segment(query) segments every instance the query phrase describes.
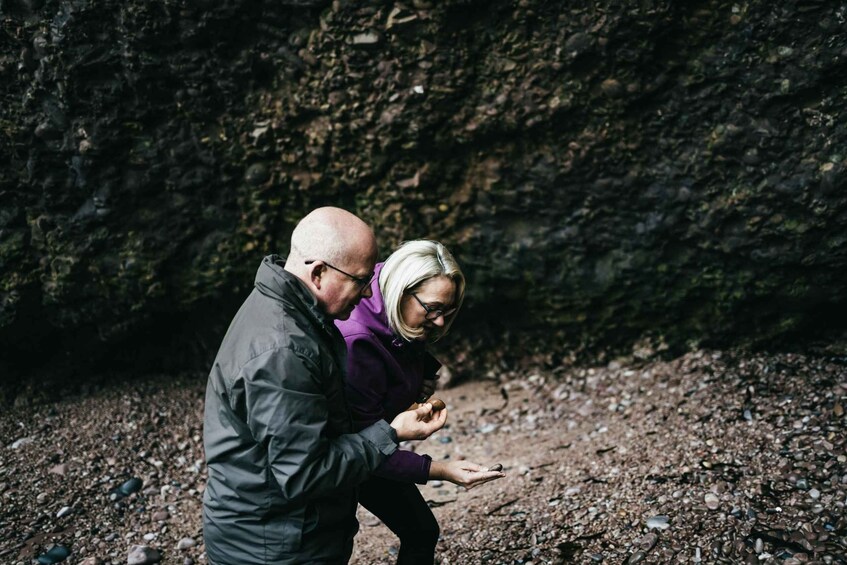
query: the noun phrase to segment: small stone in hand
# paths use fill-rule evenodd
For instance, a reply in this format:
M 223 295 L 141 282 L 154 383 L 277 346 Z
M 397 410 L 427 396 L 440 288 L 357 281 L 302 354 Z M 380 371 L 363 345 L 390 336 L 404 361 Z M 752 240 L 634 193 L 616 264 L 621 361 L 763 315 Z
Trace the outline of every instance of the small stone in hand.
M 433 411 L 437 412 L 446 408 L 446 404 L 441 399 L 435 398 L 430 398 L 427 402 L 431 404 Z
M 498 464 L 493 465 L 487 469 L 489 470 L 487 471 L 498 471 L 498 472 L 503 470 L 503 465 L 498 463 Z

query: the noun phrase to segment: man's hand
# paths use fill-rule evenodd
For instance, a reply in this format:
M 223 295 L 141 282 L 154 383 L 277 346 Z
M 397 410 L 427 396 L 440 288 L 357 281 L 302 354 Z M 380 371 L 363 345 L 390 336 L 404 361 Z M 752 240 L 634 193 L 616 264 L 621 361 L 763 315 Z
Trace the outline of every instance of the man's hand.
M 451 460 L 453 461 L 432 461 L 430 469 L 430 479 L 439 479 L 448 481 L 460 486 L 470 489 L 475 486 L 506 476 L 500 471 L 488 471 L 486 467 L 467 461 Z
M 431 404 L 425 403 L 413 410 L 409 410 L 402 412 L 396 416 L 390 425 L 394 428 L 400 441 L 425 439 L 435 432 L 443 427 L 447 419 L 447 409 L 433 412 Z

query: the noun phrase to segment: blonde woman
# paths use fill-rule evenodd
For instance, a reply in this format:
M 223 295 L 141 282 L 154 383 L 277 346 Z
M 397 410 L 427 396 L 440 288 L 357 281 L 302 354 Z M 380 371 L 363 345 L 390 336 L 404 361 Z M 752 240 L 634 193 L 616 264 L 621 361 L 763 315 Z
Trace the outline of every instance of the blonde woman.
M 335 322 L 345 339 L 348 348 L 346 392 L 356 431 L 381 420 L 390 421 L 415 402 L 423 401 L 433 393 L 440 363 L 427 351 L 427 343 L 437 340 L 449 330 L 464 299 L 465 279 L 455 259 L 442 244 L 426 240 L 404 242 L 384 263 L 377 264 L 371 287 L 372 296 L 363 299 L 347 320 Z M 431 479 L 445 480 L 469 488 L 505 475 L 468 461 L 434 461 L 427 456 L 400 449 L 386 460 L 360 488 L 359 502 L 384 522 L 401 540 L 397 564 L 433 563 L 439 532 L 437 521 L 414 483 L 424 484 Z

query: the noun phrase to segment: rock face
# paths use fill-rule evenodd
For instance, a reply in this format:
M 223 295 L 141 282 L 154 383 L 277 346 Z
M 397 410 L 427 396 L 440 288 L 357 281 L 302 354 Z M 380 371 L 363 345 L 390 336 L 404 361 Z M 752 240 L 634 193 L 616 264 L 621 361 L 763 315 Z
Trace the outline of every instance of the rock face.
M 73 359 L 124 360 L 142 366 L 191 353 L 208 359 L 265 253 L 285 253 L 293 223 L 314 206 L 333 204 L 355 210 L 375 227 L 384 256 L 401 240 L 429 236 L 447 243 L 462 263 L 470 282 L 468 302 L 455 329 L 481 342 L 531 343 L 558 353 L 628 345 L 646 336 L 651 346 L 761 340 L 842 324 L 847 294 L 847 229 L 845 99 L 847 44 L 845 7 L 825 2 L 590 2 L 494 1 L 327 2 L 8 0 L 0 2 L 0 129 L 0 374 L 56 375 Z

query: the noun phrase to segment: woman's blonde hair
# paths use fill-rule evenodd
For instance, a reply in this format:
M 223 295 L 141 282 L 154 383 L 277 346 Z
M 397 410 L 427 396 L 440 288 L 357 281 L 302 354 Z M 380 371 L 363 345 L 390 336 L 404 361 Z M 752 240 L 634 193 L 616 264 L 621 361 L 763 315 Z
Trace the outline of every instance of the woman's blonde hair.
M 412 293 L 428 280 L 434 277 L 443 276 L 450 278 L 455 283 L 455 297 L 453 306 L 458 311 L 463 302 L 465 290 L 465 278 L 458 264 L 450 252 L 440 243 L 428 240 L 414 240 L 405 242 L 398 247 L 384 263 L 379 278 L 379 286 L 382 294 L 389 325 L 392 331 L 406 340 L 412 341 L 424 335 L 422 328 L 410 328 L 402 318 L 401 310 L 402 300 L 405 295 Z M 437 328 L 433 341 L 439 339 L 448 332 L 455 318 L 455 312 L 445 322 L 444 328 Z

